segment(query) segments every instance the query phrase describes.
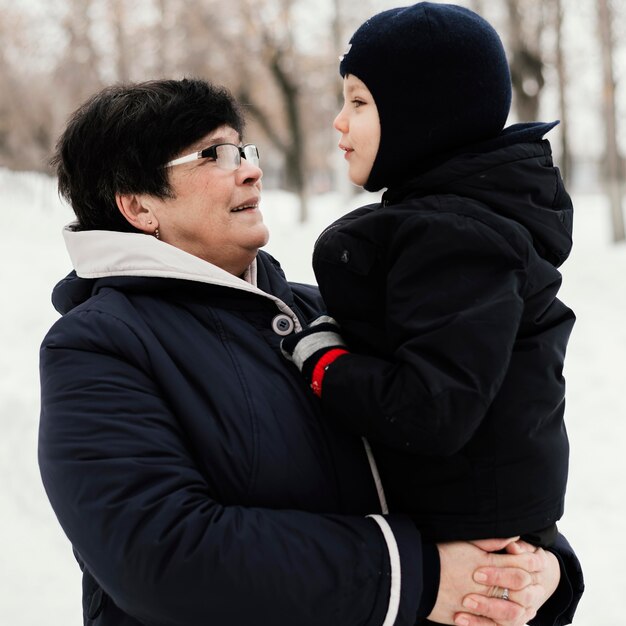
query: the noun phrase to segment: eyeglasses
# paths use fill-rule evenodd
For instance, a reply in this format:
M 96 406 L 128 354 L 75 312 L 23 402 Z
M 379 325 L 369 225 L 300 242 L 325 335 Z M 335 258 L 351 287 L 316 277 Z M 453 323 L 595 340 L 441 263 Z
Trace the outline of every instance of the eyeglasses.
M 213 158 L 219 168 L 229 171 L 236 171 L 240 166 L 242 157 L 246 159 L 251 164 L 258 167 L 259 163 L 259 153 L 256 144 L 247 144 L 243 146 L 239 146 L 231 143 L 221 143 L 209 147 L 194 153 L 177 158 L 165 164 L 165 167 L 170 167 L 204 158 Z

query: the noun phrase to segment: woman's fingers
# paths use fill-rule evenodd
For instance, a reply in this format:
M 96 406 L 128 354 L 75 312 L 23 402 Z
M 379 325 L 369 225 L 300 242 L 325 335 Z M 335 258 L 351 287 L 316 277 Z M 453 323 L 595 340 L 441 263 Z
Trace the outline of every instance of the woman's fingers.
M 524 552 L 533 552 L 533 553 L 537 551 L 537 547 L 522 540 L 518 540 L 516 541 L 507 543 L 505 547 L 508 554 L 520 554 Z
M 544 584 L 544 575 L 549 565 L 550 554 L 541 549 L 534 549 L 534 551 L 528 551 L 517 554 L 498 555 L 494 554 L 489 554 L 490 566 L 478 568 L 474 573 L 474 582 L 491 587 L 496 586 L 514 590 L 518 590 L 530 585 Z M 548 588 L 552 585 L 543 585 Z
M 479 568 L 473 573 L 475 581 L 487 586 L 486 592 L 480 596 L 474 592 L 464 597 L 463 605 L 466 610 L 491 619 L 500 626 L 521 626 L 533 618 L 539 608 L 554 591 L 560 578 L 560 571 L 556 557 L 542 549 L 541 548 L 513 555 L 490 555 L 491 566 Z M 481 626 L 479 622 L 469 620 L 466 626 Z M 508 600 L 500 599 L 505 588 L 508 593 Z M 464 612 L 460 619 L 467 620 Z M 527 549 L 522 545 L 520 549 Z
M 498 586 L 494 587 L 490 587 L 486 594 L 469 594 L 465 598 L 475 599 L 474 597 L 502 599 L 511 603 L 515 603 L 527 609 L 531 609 L 540 605 L 545 599 L 545 591 L 541 585 L 533 584 L 516 591 L 509 588 L 505 588 Z M 464 604 L 465 608 L 471 608 L 468 604 Z M 503 595 L 506 590 L 507 596 Z
M 492 568 L 517 568 L 525 570 L 528 572 L 537 572 L 543 570 L 546 565 L 545 551 L 539 549 L 534 552 L 523 552 L 519 554 L 496 554 L 492 553 L 488 554 L 489 564 Z
M 467 626 L 521 626 L 534 616 L 537 610 L 555 588 L 560 576 L 557 558 L 541 549 L 529 549 L 523 544 L 514 549 L 515 554 L 501 554 L 487 553 L 466 542 L 438 544 L 441 569 L 439 590 L 436 603 L 429 617 L 432 622 L 450 623 L 456 614 L 460 620 L 467 620 Z M 473 574 L 474 585 L 466 584 Z M 506 588 L 508 600 L 502 599 Z
M 531 573 L 523 569 L 517 568 L 506 568 L 485 567 L 477 569 L 474 575 L 474 581 L 490 588 L 496 587 L 505 588 L 512 590 L 520 590 L 534 583 L 533 578 Z
M 519 537 L 511 537 L 513 538 L 488 539 L 474 540 L 470 542 L 477 547 L 487 552 L 493 552 L 505 549 L 506 547 L 508 549 L 509 545 L 513 545 L 519 542 Z M 520 552 L 515 551 L 511 554 L 516 554 Z
M 493 620 L 486 618 L 470 614 L 464 613 L 459 613 L 454 616 L 454 623 L 458 626 L 498 626 Z
M 560 571 L 556 557 L 551 553 L 521 541 L 509 543 L 506 547 L 507 554 L 498 554 L 490 553 L 486 555 L 488 564 L 475 569 L 472 579 L 481 586 L 481 590 L 472 592 L 464 596 L 462 606 L 466 610 L 454 613 L 454 622 L 459 626 L 522 626 L 535 616 L 539 608 L 552 593 L 558 584 L 560 577 Z
M 489 598 L 481 595 L 471 594 L 464 598 L 462 606 L 472 613 L 457 613 L 454 618 L 455 624 L 459 624 L 459 626 L 483 626 L 483 624 L 493 624 L 494 622 L 500 626 L 523 626 L 530 618 L 532 611 L 514 601 L 509 601 L 496 598 Z M 465 620 L 466 624 L 461 623 Z

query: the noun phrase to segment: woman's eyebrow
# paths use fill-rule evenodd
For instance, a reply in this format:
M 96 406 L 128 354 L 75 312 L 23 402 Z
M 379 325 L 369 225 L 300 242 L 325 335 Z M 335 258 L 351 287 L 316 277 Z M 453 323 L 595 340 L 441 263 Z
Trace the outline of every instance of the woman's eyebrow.
M 203 139 L 195 143 L 190 146 L 189 150 L 194 151 L 198 151 L 206 148 L 216 144 L 225 143 L 234 143 L 237 145 L 241 142 L 241 138 L 237 137 L 233 139 L 229 137 L 221 136 L 218 136 L 207 139 Z

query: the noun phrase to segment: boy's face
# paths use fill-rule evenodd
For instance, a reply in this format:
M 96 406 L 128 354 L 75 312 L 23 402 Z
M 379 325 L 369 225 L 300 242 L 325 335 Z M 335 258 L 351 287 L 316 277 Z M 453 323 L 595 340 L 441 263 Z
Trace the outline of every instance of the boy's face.
M 343 84 L 344 104 L 334 121 L 334 128 L 341 133 L 339 146 L 345 153 L 345 158 L 349 164 L 349 178 L 356 185 L 363 186 L 367 182 L 379 148 L 381 131 L 379 115 L 373 96 L 364 83 L 354 75 L 345 75 Z

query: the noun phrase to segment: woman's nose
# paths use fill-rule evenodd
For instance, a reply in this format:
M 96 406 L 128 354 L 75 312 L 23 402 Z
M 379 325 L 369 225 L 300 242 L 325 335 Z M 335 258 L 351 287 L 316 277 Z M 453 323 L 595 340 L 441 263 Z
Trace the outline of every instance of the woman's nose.
M 237 177 L 241 183 L 255 183 L 262 179 L 263 173 L 262 169 L 257 165 L 254 164 L 246 158 L 242 158 L 240 167 L 237 170 Z

